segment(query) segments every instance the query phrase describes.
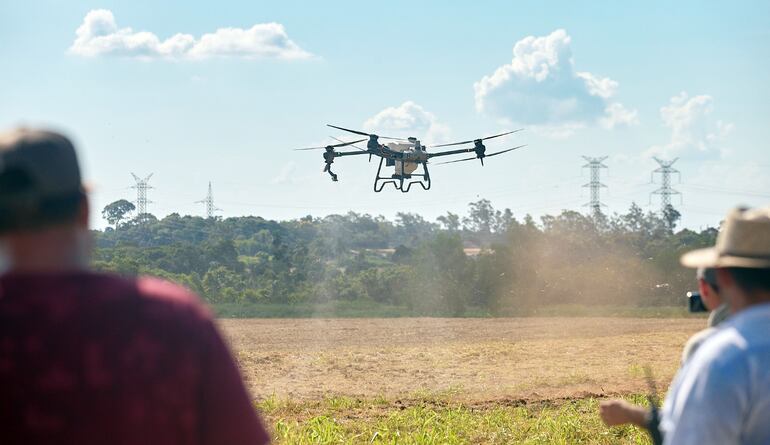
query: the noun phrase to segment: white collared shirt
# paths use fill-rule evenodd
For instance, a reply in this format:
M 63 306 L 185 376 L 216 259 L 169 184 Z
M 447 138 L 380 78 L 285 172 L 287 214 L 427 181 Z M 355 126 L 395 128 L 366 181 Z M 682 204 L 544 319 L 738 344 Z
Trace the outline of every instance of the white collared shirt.
M 749 307 L 735 314 L 716 329 L 677 374 L 664 404 L 660 426 L 665 436 L 664 445 L 687 445 L 770 444 L 770 302 Z

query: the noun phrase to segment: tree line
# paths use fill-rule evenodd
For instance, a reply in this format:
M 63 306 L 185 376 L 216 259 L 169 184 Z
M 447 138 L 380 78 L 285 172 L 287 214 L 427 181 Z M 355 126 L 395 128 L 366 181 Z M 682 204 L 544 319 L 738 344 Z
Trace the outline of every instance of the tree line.
M 337 301 L 368 302 L 406 308 L 411 314 L 460 316 L 471 308 L 492 314 L 514 314 L 536 307 L 561 304 L 650 306 L 682 304 L 682 295 L 694 286 L 693 272 L 679 266 L 678 259 L 683 251 L 714 244 L 717 230 L 713 227 L 698 232 L 675 229 L 680 215 L 671 207 L 661 215 L 644 211 L 634 203 L 626 213 L 587 215 L 568 210 L 536 220 L 528 214 L 519 219 L 508 209 L 496 210 L 490 201 L 483 199 L 469 204 L 465 216 L 449 212 L 432 222 L 415 213 L 398 213 L 393 221 L 380 216 L 355 213 L 274 221 L 254 216 L 227 218 L 205 218 L 172 214 L 159 220 L 150 214 L 131 216 L 132 204 L 118 201 L 104 208 L 103 216 L 114 226 L 94 233 L 96 244 L 94 263 L 97 269 L 128 275 L 148 274 L 171 279 L 192 289 L 212 304 L 319 304 Z

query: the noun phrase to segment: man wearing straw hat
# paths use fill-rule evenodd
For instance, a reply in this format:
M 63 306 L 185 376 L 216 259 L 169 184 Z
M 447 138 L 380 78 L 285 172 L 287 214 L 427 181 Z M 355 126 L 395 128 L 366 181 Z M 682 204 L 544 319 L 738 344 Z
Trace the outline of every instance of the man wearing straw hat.
M 729 307 L 724 303 L 719 295 L 716 280 L 716 270 L 712 268 L 698 268 L 696 275 L 700 294 L 704 305 L 711 312 L 708 319 L 707 327 L 691 336 L 683 348 L 681 366 L 686 364 L 705 340 L 713 334 L 719 324 L 726 320 L 729 315 Z M 630 403 L 622 399 L 601 401 L 599 408 L 599 415 L 607 426 L 616 426 L 630 424 L 649 430 L 653 434 L 659 434 L 658 426 L 651 410 L 643 406 Z
M 698 349 L 676 376 L 664 404 L 660 426 L 665 438 L 664 444 L 720 444 L 770 444 L 770 208 L 756 209 L 738 209 L 731 212 L 725 221 L 715 247 L 693 251 L 684 255 L 681 260 L 686 267 L 703 267 L 714 268 L 721 298 L 728 304 L 732 315 Z

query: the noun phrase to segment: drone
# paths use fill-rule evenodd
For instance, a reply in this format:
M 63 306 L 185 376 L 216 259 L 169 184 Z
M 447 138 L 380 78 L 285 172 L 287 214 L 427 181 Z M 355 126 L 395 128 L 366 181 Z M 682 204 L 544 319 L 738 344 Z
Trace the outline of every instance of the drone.
M 470 153 L 475 153 L 472 157 L 437 163 L 436 165 L 467 161 L 478 160 L 484 165 L 484 159 L 503 154 L 526 146 L 522 145 L 491 153 L 486 153 L 486 148 L 483 141 L 504 136 L 521 131 L 521 129 L 502 133 L 477 139 L 430 146 L 430 148 L 435 148 L 473 144 L 472 147 L 461 148 L 437 152 L 427 152 L 428 147 L 421 144 L 419 140 L 413 137 L 403 138 L 386 137 L 328 124 L 326 126 L 368 138 L 346 142 L 334 137 L 340 143 L 319 147 L 300 148 L 295 150 L 317 150 L 324 149 L 323 157 L 325 165 L 322 172 L 328 173 L 334 182 L 338 181 L 338 175 L 332 171 L 332 165 L 336 158 L 361 155 L 368 155 L 370 162 L 373 155 L 380 158 L 379 164 L 374 183 L 374 191 L 380 193 L 386 185 L 391 184 L 398 190 L 404 193 L 409 192 L 413 184 L 418 184 L 425 190 L 429 190 L 431 186 L 431 179 L 427 165 L 430 159 L 437 157 Z M 394 172 L 389 176 L 383 176 L 383 164 L 387 167 L 394 167 Z M 335 149 L 349 146 L 359 151 L 337 151 Z M 380 144 L 379 139 L 385 139 L 393 141 L 385 144 Z M 365 149 L 355 144 L 367 141 Z M 418 166 L 422 166 L 422 173 L 417 173 Z

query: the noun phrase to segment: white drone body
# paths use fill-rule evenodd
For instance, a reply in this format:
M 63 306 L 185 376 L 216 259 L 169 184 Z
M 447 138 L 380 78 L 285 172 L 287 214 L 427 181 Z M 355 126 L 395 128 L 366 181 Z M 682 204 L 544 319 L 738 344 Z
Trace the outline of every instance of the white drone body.
M 384 144 L 391 150 L 397 152 L 404 153 L 404 158 L 409 159 L 411 158 L 417 161 L 422 159 L 421 153 L 424 153 L 424 150 L 418 150 L 416 147 L 420 146 L 418 141 L 413 138 L 410 138 L 409 143 L 399 143 L 395 142 Z M 394 166 L 396 175 L 410 175 L 418 168 L 418 163 L 398 160 L 394 160 L 395 164 Z

